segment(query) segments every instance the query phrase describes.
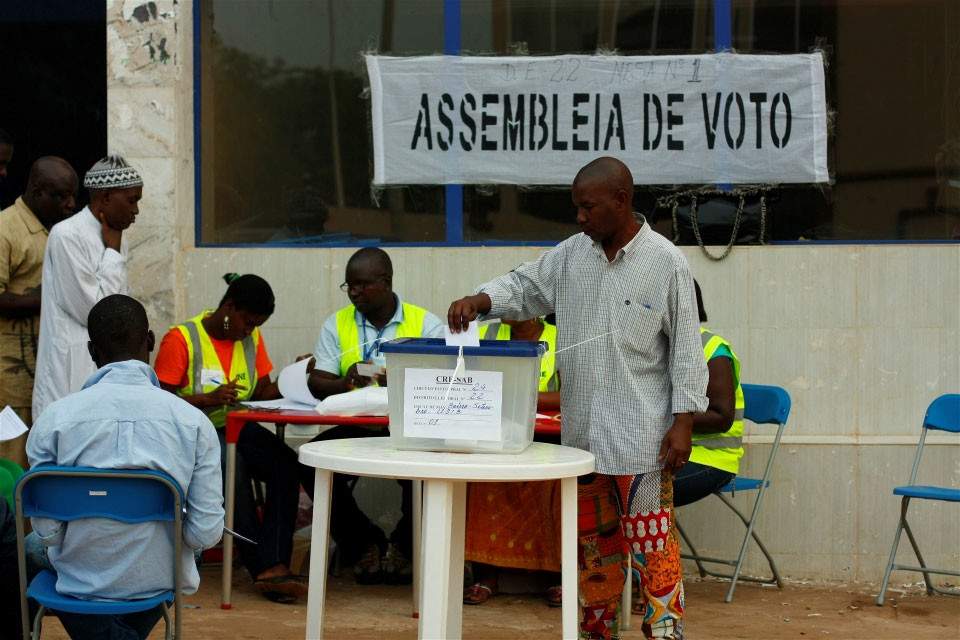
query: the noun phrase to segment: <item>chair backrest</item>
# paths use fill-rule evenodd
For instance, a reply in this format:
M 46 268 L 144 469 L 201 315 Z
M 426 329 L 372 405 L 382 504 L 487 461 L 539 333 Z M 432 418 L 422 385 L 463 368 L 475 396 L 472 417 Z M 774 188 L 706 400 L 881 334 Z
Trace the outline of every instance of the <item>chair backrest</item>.
M 773 424 L 785 426 L 791 409 L 791 400 L 789 394 L 782 387 L 743 383 L 742 387 L 744 398 L 744 418 L 758 424 Z
M 960 433 L 960 394 L 946 394 L 938 397 L 930 404 L 925 415 L 923 426 L 928 429 L 935 429 L 947 431 L 955 433 Z
M 96 517 L 108 518 L 131 524 L 152 521 L 174 521 L 184 502 L 183 493 L 176 480 L 164 472 L 148 470 L 103 469 L 86 467 L 39 466 L 25 473 L 18 482 L 16 491 L 24 517 L 42 517 L 65 521 Z

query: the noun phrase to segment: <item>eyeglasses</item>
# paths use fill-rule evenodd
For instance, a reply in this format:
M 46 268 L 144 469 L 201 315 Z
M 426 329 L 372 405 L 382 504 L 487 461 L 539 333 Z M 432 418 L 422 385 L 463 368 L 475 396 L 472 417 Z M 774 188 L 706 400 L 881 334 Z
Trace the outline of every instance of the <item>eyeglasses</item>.
M 371 281 L 365 282 L 351 283 L 345 282 L 339 285 L 340 290 L 348 294 L 352 290 L 359 292 L 368 290 L 378 284 L 383 278 L 378 278 Z

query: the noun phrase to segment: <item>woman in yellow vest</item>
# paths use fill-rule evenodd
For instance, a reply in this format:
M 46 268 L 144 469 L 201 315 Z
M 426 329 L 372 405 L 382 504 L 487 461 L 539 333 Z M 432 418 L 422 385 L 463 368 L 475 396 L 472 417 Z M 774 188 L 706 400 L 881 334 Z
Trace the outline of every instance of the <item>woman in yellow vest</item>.
M 706 412 L 694 414 L 692 451 L 688 461 L 674 476 L 674 505 L 678 507 L 694 502 L 715 492 L 733 479 L 739 471 L 739 461 L 743 454 L 742 441 L 744 400 L 740 380 L 740 362 L 729 342 L 701 326 L 701 336 L 709 373 L 707 392 L 709 403 Z M 699 285 L 694 281 L 700 322 L 705 323 L 707 318 Z
M 203 410 L 217 429 L 224 450 L 223 430 L 227 411 L 240 401 L 279 398 L 276 384 L 269 379 L 272 365 L 259 329 L 275 311 L 274 295 L 268 283 L 257 275 L 227 274 L 224 278 L 229 287 L 216 309 L 206 310 L 169 330 L 162 340 L 155 363 L 155 370 L 163 388 L 177 394 L 187 402 Z M 306 578 L 292 574 L 289 569 L 294 529 L 298 508 L 301 469 L 295 452 L 260 425 L 248 422 L 239 434 L 235 529 L 242 535 L 256 541 L 258 545 L 238 544 L 241 559 L 253 578 L 255 587 L 271 600 L 288 603 L 306 594 Z M 261 522 L 257 516 L 249 477 L 266 484 L 266 498 Z
M 548 572 L 550 584 L 559 585 L 560 557 L 560 494 L 559 481 L 548 482 L 470 483 L 468 489 L 465 559 L 472 562 L 473 576 L 465 588 L 463 596 L 465 604 L 482 604 L 498 592 L 500 568 Z M 555 367 L 556 327 L 540 318 L 525 321 L 503 320 L 481 328 L 481 339 L 543 341 L 549 346 L 541 361 L 538 406 L 540 411 L 557 411 L 560 405 L 559 376 Z M 547 602 L 552 606 L 560 606 L 561 592 L 559 586 L 551 586 L 546 593 Z

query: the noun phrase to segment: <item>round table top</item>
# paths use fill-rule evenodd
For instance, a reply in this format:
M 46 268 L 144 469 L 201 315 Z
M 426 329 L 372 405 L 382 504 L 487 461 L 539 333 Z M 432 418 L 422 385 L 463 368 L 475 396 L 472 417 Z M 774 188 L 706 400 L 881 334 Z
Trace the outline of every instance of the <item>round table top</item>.
M 487 481 L 547 480 L 584 475 L 594 470 L 594 457 L 592 453 L 569 447 L 535 442 L 519 454 L 463 453 L 399 450 L 392 445 L 389 437 L 372 437 L 313 442 L 302 445 L 299 450 L 299 461 L 306 465 L 340 473 L 377 477 Z

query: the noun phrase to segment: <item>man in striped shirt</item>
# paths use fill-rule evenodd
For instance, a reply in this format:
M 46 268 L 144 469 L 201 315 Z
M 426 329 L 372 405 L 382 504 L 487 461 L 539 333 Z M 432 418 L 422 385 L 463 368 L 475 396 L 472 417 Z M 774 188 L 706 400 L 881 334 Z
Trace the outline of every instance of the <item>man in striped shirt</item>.
M 562 443 L 595 453 L 596 473 L 579 482 L 579 536 L 581 638 L 606 640 L 619 637 L 617 622 L 624 578 L 623 550 L 628 547 L 632 573 L 641 579 L 645 634 L 652 638 L 682 638 L 683 598 L 679 545 L 672 515 L 672 476 L 687 460 L 691 451 L 692 414 L 708 407 L 705 392 L 708 377 L 700 342 L 692 276 L 683 254 L 632 211 L 633 181 L 629 168 L 616 159 L 603 156 L 582 168 L 573 182 L 572 195 L 582 233 L 572 236 L 530 263 L 479 287 L 478 293 L 453 302 L 448 310 L 448 324 L 457 332 L 478 316 L 524 319 L 554 313 L 557 319 L 557 369 L 564 383 L 561 389 Z

